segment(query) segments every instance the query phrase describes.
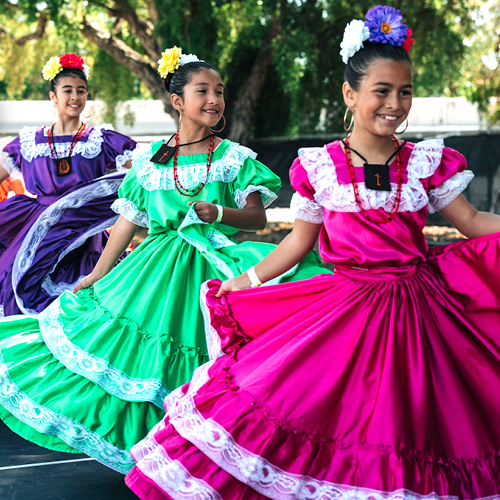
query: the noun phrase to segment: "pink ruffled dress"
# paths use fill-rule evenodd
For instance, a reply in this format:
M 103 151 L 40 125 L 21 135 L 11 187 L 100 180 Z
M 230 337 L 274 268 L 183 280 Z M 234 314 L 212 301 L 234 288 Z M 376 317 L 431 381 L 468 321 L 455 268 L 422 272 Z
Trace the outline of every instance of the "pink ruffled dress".
M 400 209 L 394 221 L 379 226 L 367 220 L 356 205 L 343 152 L 337 141 L 324 147 L 301 150 L 290 174 L 296 192 L 292 204 L 299 219 L 322 224 L 319 243 L 322 258 L 335 264 L 336 273 L 298 282 L 228 293 L 216 299 L 220 281 L 209 282 L 202 287 L 202 303 L 212 360 L 197 370 L 192 381 L 166 397 L 166 418 L 131 450 L 137 464 L 125 481 L 142 499 L 251 500 L 403 500 L 500 499 L 500 232 L 428 250 L 422 231 L 428 210 L 442 210 L 465 188 L 473 175 L 465 170 L 465 159 L 436 139 L 403 147 L 404 179 Z M 354 168 L 364 207 L 374 217 L 383 218 L 393 205 L 396 188 L 396 164 L 391 165 L 392 192 L 366 190 L 362 168 Z

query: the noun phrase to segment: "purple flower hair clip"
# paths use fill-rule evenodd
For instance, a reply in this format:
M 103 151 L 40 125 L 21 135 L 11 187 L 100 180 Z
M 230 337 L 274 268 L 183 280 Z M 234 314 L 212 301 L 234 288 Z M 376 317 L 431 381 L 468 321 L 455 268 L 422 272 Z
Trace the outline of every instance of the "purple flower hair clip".
M 402 17 L 401 12 L 393 7 L 379 5 L 367 11 L 365 24 L 368 28 L 370 32 L 370 36 L 369 41 L 373 43 L 388 43 L 394 46 L 402 46 L 406 39 L 408 34 L 408 27 L 401 23 Z
M 390 45 L 402 47 L 409 53 L 411 45 L 415 42 L 411 39 L 412 31 L 406 25 L 401 23 L 402 17 L 401 12 L 393 7 L 378 5 L 367 12 L 366 17 L 366 21 L 354 20 L 347 25 L 345 29 L 340 52 L 344 63 L 347 64 L 349 59 L 358 51 L 364 47 L 364 42 L 367 41 L 374 43 L 389 43 Z

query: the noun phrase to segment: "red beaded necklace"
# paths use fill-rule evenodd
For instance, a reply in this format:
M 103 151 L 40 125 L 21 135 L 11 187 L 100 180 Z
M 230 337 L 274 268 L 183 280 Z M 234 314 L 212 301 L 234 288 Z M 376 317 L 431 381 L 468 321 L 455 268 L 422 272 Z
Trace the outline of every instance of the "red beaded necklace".
M 397 190 L 393 205 L 387 217 L 383 219 L 376 219 L 368 214 L 363 207 L 359 193 L 359 188 L 355 176 L 354 168 L 352 162 L 350 151 L 348 147 L 349 143 L 350 133 L 346 138 L 344 142 L 346 146 L 344 152 L 345 150 L 346 159 L 351 181 L 353 188 L 356 202 L 360 210 L 367 219 L 376 224 L 383 224 L 392 221 L 396 215 L 400 205 L 403 181 L 403 165 L 401 153 L 397 139 L 393 136 L 391 136 L 395 146 L 396 150 L 399 150 L 396 156 L 397 162 Z
M 207 156 L 207 167 L 206 182 L 202 182 L 196 187 L 192 189 L 185 188 L 181 183 L 178 176 L 177 165 L 177 160 L 179 145 L 179 131 L 176 132 L 175 138 L 175 142 L 174 163 L 173 170 L 174 180 L 177 191 L 181 194 L 185 196 L 192 197 L 196 196 L 203 188 L 208 180 L 212 160 L 215 148 L 215 136 L 213 133 L 212 135 Z
M 76 144 L 79 140 L 86 128 L 86 124 L 82 123 L 69 147 L 64 151 L 61 152 L 62 156 L 69 152 L 69 157 L 71 157 Z M 55 150 L 55 146 L 53 136 L 53 131 L 55 126 L 55 122 L 47 131 L 47 140 L 51 154 L 51 157 L 55 160 L 59 159 L 58 153 Z

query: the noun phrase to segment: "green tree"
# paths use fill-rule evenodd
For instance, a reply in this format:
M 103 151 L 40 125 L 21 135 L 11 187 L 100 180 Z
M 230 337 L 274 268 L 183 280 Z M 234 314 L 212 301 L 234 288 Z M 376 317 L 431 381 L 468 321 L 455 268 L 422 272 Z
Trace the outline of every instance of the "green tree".
M 23 20 L 24 26 L 31 21 L 32 35 L 18 34 L 10 37 L 37 36 L 40 42 L 53 31 L 58 35 L 58 48 L 64 40 L 66 51 L 71 46 L 89 54 L 93 59 L 98 91 L 118 100 L 131 89 L 144 88 L 164 103 L 165 110 L 175 116 L 156 70 L 156 63 L 163 48 L 181 45 L 185 53 L 194 53 L 220 69 L 226 88 L 227 112 L 230 139 L 246 144 L 252 136 L 261 136 L 339 131 L 344 111 L 340 92 L 344 69 L 339 53 L 339 47 L 345 25 L 354 18 L 360 19 L 374 3 L 362 0 L 355 4 L 342 0 L 89 0 L 82 2 L 71 0 L 47 0 L 43 4 L 32 0 L 0 0 L 3 6 L 0 23 Z M 416 67 L 415 81 L 416 95 L 454 94 L 464 51 L 463 39 L 471 33 L 473 0 L 413 0 L 404 2 L 389 2 L 402 10 L 407 24 L 413 29 L 417 43 L 411 48 Z M 36 64 L 38 72 L 44 62 L 45 58 Z M 141 81 L 142 87 L 134 83 L 134 77 Z M 113 64 L 123 65 L 122 73 Z M 9 68 L 3 62 L 0 57 L 0 67 Z

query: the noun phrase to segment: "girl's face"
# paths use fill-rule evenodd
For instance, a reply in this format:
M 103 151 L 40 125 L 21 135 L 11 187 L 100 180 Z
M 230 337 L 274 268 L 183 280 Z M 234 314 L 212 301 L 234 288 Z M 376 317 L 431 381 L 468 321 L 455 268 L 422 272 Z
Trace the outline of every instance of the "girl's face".
M 191 81 L 185 85 L 183 98 L 175 94 L 171 95 L 172 105 L 181 113 L 181 123 L 186 126 L 190 122 L 195 125 L 211 128 L 215 126 L 223 115 L 225 109 L 225 105 L 223 92 L 224 88 L 220 77 L 218 73 L 212 70 L 202 70 L 192 76 Z
M 352 89 L 348 83 L 344 83 L 343 91 L 346 104 L 354 111 L 354 133 L 367 133 L 378 136 L 391 136 L 406 119 L 411 108 L 412 100 L 412 71 L 410 65 L 404 62 L 398 62 L 390 60 L 378 60 L 371 65 L 367 75 L 361 82 L 358 92 Z
M 51 91 L 49 94 L 52 101 L 55 105 L 58 113 L 59 118 L 67 117 L 68 118 L 75 118 L 80 116 L 86 105 L 88 95 L 86 82 L 83 80 L 75 76 L 66 76 L 60 78 L 57 84 L 55 93 Z

